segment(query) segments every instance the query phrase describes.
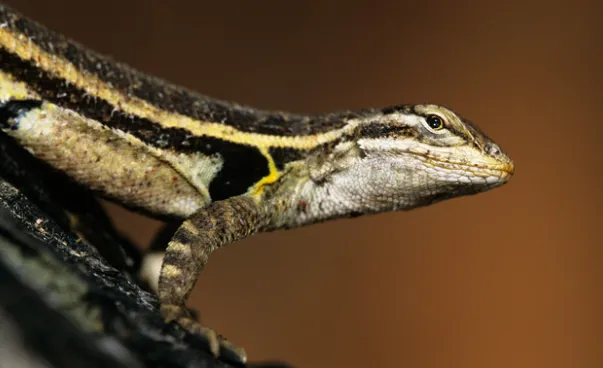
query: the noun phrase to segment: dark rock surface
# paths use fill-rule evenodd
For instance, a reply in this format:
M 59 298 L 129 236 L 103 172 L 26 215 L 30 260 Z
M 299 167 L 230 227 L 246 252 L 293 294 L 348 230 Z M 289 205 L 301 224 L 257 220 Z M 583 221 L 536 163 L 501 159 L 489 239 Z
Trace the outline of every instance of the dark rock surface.
M 190 335 L 176 325 L 164 323 L 159 313 L 157 298 L 137 285 L 128 273 L 119 271 L 107 262 L 97 250 L 71 232 L 66 231 L 31 202 L 18 190 L 7 182 L 0 180 L 0 362 L 6 367 L 113 367 L 233 367 L 241 365 L 229 363 L 227 357 L 217 361 L 208 353 L 205 341 Z M 259 364 L 254 367 L 275 367 L 283 365 Z

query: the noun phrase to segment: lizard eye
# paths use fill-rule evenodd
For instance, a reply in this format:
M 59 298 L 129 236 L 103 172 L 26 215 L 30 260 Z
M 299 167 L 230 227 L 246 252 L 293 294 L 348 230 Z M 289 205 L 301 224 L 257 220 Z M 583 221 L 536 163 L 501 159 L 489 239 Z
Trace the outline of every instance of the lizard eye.
M 429 127 L 434 130 L 439 130 L 443 129 L 444 126 L 443 119 L 437 115 L 431 115 L 427 116 L 426 121 Z

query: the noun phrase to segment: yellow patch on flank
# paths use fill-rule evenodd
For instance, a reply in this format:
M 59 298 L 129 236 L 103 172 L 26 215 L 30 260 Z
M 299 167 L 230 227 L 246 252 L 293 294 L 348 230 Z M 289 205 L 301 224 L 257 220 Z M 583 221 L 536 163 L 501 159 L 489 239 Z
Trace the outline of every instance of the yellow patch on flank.
M 198 136 L 206 136 L 218 138 L 230 142 L 253 146 L 266 149 L 273 147 L 288 147 L 298 149 L 310 149 L 338 138 L 344 133 L 352 130 L 359 122 L 354 121 L 340 129 L 308 136 L 289 136 L 285 137 L 263 134 L 242 132 L 230 126 L 221 123 L 195 120 L 184 115 L 168 112 L 154 106 L 142 99 L 125 95 L 110 86 L 95 76 L 85 71 L 81 71 L 68 61 L 43 50 L 31 40 L 22 35 L 16 35 L 4 28 L 0 28 L 0 44 L 10 52 L 16 54 L 23 60 L 32 61 L 41 69 L 83 90 L 90 95 L 102 99 L 119 108 L 125 113 L 160 122 L 165 127 L 183 128 Z
M 263 148 L 260 148 L 260 151 L 262 154 L 267 159 L 269 171 L 269 174 L 261 179 L 255 184 L 251 190 L 251 193 L 256 196 L 260 196 L 263 192 L 264 186 L 266 185 L 275 183 L 280 177 L 280 173 L 277 168 L 273 158 L 269 153 L 267 149 Z

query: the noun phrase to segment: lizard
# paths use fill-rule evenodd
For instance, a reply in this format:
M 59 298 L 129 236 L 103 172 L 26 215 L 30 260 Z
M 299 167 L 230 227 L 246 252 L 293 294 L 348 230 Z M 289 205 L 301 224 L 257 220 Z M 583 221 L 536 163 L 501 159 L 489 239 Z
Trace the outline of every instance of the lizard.
M 431 104 L 406 104 L 311 115 L 262 110 L 209 97 L 137 71 L 129 66 L 97 53 L 23 16 L 4 5 L 0 5 L 0 130 L 32 155 L 98 195 L 151 216 L 177 221 L 179 226 L 167 246 L 158 281 L 158 295 L 163 318 L 207 339 L 211 351 L 217 358 L 226 350 L 234 351 L 240 361 L 246 362 L 245 352 L 193 318 L 184 305 L 212 251 L 256 233 L 298 227 L 335 219 L 422 207 L 447 199 L 486 191 L 507 183 L 514 173 L 514 163 L 508 155 L 473 123 L 445 106 Z

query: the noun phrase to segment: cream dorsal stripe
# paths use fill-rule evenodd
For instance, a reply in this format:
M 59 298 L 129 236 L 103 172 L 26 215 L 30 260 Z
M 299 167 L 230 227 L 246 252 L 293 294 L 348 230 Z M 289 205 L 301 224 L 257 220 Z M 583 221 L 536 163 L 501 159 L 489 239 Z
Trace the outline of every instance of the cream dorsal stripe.
M 119 91 L 111 87 L 99 78 L 85 71 L 81 71 L 68 61 L 56 55 L 52 55 L 43 50 L 31 40 L 21 35 L 14 35 L 5 27 L 1 27 L 0 32 L 0 44 L 5 45 L 9 52 L 16 55 L 23 60 L 35 62 L 40 69 L 85 91 L 91 96 L 100 98 L 117 107 L 124 113 L 151 120 L 160 121 L 163 127 L 185 129 L 194 135 L 212 137 L 226 140 L 233 143 L 252 145 L 261 148 L 283 147 L 306 150 L 311 149 L 334 140 L 358 126 L 360 122 L 357 118 L 349 120 L 344 127 L 323 133 L 305 136 L 283 136 L 244 132 L 230 126 L 210 121 L 199 121 L 181 114 L 166 111 L 156 107 L 140 98 L 124 95 Z

